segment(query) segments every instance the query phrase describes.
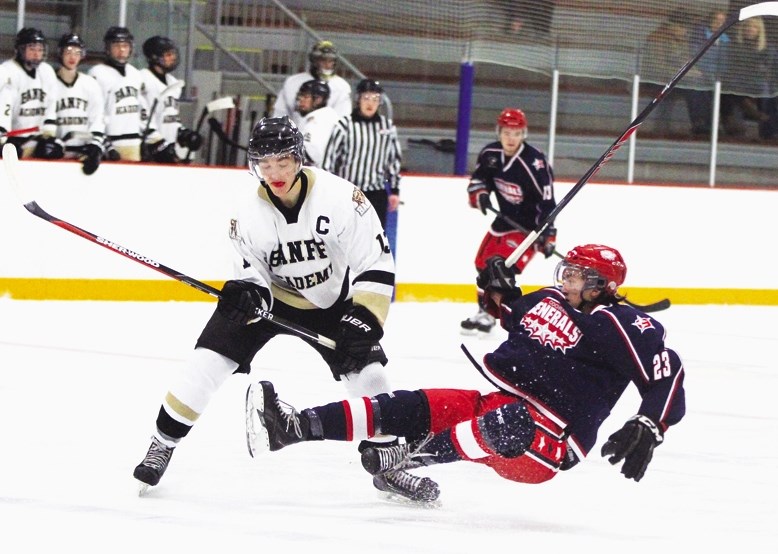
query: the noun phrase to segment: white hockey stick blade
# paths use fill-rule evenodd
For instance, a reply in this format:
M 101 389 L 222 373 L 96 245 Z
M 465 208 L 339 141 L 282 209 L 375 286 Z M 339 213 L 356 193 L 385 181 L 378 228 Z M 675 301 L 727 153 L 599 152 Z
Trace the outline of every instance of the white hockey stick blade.
M 229 96 L 210 101 L 206 105 L 206 111 L 209 113 L 216 111 L 234 108 L 235 106 L 233 98 Z
M 248 387 L 246 394 L 245 407 L 246 429 L 246 438 L 249 455 L 253 458 L 270 451 L 269 437 L 264 420 L 262 416 L 264 412 L 264 398 L 262 390 L 262 386 L 258 383 L 254 383 Z
M 742 21 L 749 18 L 757 16 L 778 16 L 778 2 L 764 2 L 747 6 L 741 9 L 739 15 L 739 20 Z
M 159 96 L 162 97 L 174 94 L 178 90 L 182 90 L 185 85 L 185 80 L 180 80 L 165 88 Z
M 16 147 L 10 143 L 6 143 L 3 147 L 2 153 L 3 157 L 3 163 L 9 184 L 12 190 L 26 208 L 34 199 L 31 197 L 29 192 L 22 189 L 18 175 L 18 170 L 19 162 Z

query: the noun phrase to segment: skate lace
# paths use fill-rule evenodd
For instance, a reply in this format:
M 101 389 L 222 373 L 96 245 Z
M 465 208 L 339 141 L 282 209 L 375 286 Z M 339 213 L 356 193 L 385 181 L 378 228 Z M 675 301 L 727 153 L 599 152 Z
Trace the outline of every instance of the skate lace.
M 416 476 L 408 472 L 400 470 L 397 470 L 386 473 L 384 476 L 389 484 L 396 488 L 407 492 L 408 493 L 417 493 L 422 486 L 424 478 Z
M 161 443 L 155 438 L 154 438 L 147 454 L 143 462 L 143 465 L 159 470 L 163 470 L 169 462 L 173 449 Z
M 422 440 L 416 443 L 407 444 L 390 447 L 376 449 L 379 457 L 380 465 L 383 471 L 398 470 L 405 468 L 416 468 L 425 465 L 423 457 L 432 457 L 434 454 L 422 452 L 423 449 L 432 438 L 432 432 Z
M 300 422 L 299 413 L 294 407 L 282 401 L 276 396 L 275 401 L 275 405 L 276 409 L 285 423 L 287 433 L 292 428 L 294 429 L 294 433 L 298 438 L 302 438 L 302 430 Z

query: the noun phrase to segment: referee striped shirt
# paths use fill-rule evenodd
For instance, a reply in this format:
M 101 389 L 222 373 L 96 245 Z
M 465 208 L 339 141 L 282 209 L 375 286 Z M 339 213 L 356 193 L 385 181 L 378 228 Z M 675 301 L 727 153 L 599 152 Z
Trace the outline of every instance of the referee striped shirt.
M 390 120 L 378 113 L 366 120 L 356 109 L 352 114 L 342 117 L 336 122 L 325 151 L 322 168 L 349 181 L 364 191 L 375 191 L 384 190 L 387 182 L 393 194 L 399 194 L 399 187 L 401 163 L 401 149 L 397 135 L 396 128 Z

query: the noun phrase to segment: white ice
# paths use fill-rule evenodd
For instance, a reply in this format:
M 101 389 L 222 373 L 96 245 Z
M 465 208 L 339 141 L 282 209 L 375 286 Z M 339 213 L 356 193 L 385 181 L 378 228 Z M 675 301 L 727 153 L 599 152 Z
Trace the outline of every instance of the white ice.
M 333 552 L 378 554 L 508 552 L 679 552 L 778 551 L 778 418 L 775 399 L 778 389 L 776 307 L 676 306 L 656 315 L 668 328 L 668 343 L 680 353 L 686 365 L 687 418 L 670 430 L 640 484 L 625 479 L 597 453 L 602 442 L 637 410 L 638 396 L 630 389 L 601 430 L 596 448 L 582 464 L 542 485 L 524 485 L 506 481 L 477 464 L 457 463 L 418 470 L 440 482 L 442 507 L 423 509 L 390 503 L 379 497 L 359 462 L 355 444 L 335 442 L 301 444 L 251 460 L 245 446 L 243 402 L 246 388 L 253 380 L 273 380 L 281 398 L 300 408 L 342 399 L 344 392 L 312 349 L 298 338 L 276 338 L 256 357 L 251 375 L 235 375 L 225 383 L 191 433 L 177 449 L 162 483 L 141 499 L 131 472 L 145 454 L 161 399 L 214 306 L 210 303 L 35 302 L 0 299 L 0 432 L 0 552 L 135 552 L 303 552 L 317 547 Z M 489 389 L 458 348 L 463 342 L 479 356 L 499 343 L 505 332 L 495 330 L 490 338 L 461 337 L 458 321 L 471 314 L 472 304 L 394 303 L 384 341 L 393 388 L 449 387 Z

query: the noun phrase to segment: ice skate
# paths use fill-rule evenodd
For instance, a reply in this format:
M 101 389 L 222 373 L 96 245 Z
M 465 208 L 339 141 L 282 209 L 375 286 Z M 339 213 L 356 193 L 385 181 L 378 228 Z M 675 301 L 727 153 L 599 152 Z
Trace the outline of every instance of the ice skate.
M 394 470 L 373 476 L 373 486 L 384 494 L 385 498 L 389 500 L 435 507 L 439 505 L 437 501 L 440 493 L 438 483 L 427 477 L 419 477 L 402 470 Z
M 481 333 L 488 334 L 496 324 L 495 318 L 488 313 L 483 308 L 479 308 L 478 312 L 473 316 L 462 321 L 461 324 L 461 334 L 470 335 Z
M 169 447 L 161 442 L 153 435 L 151 444 L 147 453 L 144 459 L 135 469 L 133 473 L 134 478 L 140 482 L 139 491 L 139 495 L 143 496 L 149 488 L 157 485 L 164 474 L 174 451 L 174 447 Z
M 284 447 L 304 440 L 308 433 L 310 425 L 308 418 L 302 415 L 293 407 L 279 400 L 272 383 L 265 380 L 249 386 L 246 396 L 246 435 L 249 454 L 253 457 L 260 453 L 279 450 Z

